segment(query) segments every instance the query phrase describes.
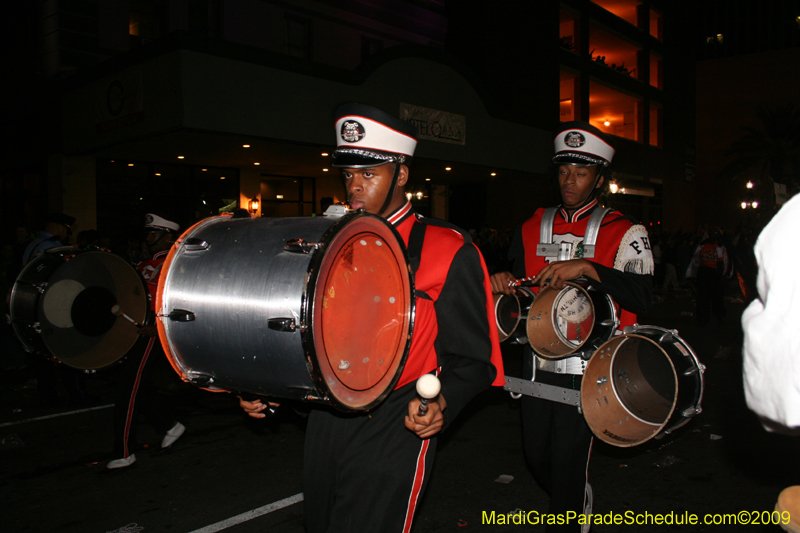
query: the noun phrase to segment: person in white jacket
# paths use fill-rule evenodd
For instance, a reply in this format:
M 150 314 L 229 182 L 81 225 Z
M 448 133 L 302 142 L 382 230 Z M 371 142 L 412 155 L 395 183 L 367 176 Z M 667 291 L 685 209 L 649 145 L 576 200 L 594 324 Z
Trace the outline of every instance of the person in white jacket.
M 748 407 L 756 413 L 767 430 L 800 435 L 800 336 L 796 333 L 800 318 L 800 278 L 797 272 L 797 265 L 800 260 L 800 248 L 796 245 L 797 229 L 800 225 L 800 194 L 785 204 L 760 234 L 755 246 L 755 254 L 759 267 L 757 281 L 758 297 L 746 309 L 742 317 L 744 336 L 744 387 Z

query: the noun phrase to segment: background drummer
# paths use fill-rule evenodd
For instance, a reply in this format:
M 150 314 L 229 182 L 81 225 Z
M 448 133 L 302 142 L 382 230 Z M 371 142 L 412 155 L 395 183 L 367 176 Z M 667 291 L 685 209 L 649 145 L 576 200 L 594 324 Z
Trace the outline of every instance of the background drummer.
M 184 434 L 185 427 L 175 419 L 176 400 L 166 391 L 171 383 L 179 382 L 168 361 L 158 337 L 157 327 L 154 322 L 154 306 L 161 269 L 171 247 L 178 235 L 180 225 L 155 214 L 146 214 L 145 219 L 145 244 L 151 256 L 136 266 L 147 284 L 150 305 L 147 324 L 137 326 L 140 338 L 128 353 L 120 368 L 115 386 L 114 429 L 114 459 L 107 464 L 108 470 L 116 470 L 131 466 L 136 460 L 135 452 L 137 420 L 141 413 L 158 433 L 164 435 L 161 442 L 161 450 L 168 449 Z
M 620 307 L 620 329 L 636 323 L 636 314 L 648 310 L 652 297 L 653 258 L 646 229 L 615 210 L 606 214 L 598 233 L 593 258 L 586 260 L 583 242 L 590 216 L 599 207 L 598 198 L 610 178 L 609 166 L 615 153 L 609 138 L 586 122 L 567 122 L 556 132 L 554 161 L 561 201 L 552 224 L 551 243 L 560 244 L 561 256 L 537 256 L 537 246 L 540 242 L 540 229 L 545 210 L 541 208 L 517 229 L 509 253 L 513 272 L 496 273 L 491 279 L 493 293 L 511 294 L 510 281 L 527 277 L 540 287 L 548 284 L 561 289 L 566 281 L 584 277 L 595 290 L 609 294 Z M 588 482 L 588 466 L 593 436 L 583 417 L 575 407 L 528 396 L 522 396 L 523 439 L 526 458 L 537 481 L 550 496 L 550 513 L 591 513 L 592 489 Z M 535 355 L 527 345 L 525 378 L 568 389 L 579 390 L 586 361 L 579 356 L 556 360 L 547 360 Z M 548 526 L 547 530 L 582 531 L 581 525 L 576 522 L 562 526 Z
M 417 144 L 415 127 L 375 108 L 360 104 L 346 104 L 337 110 L 335 166 L 341 167 L 350 206 L 383 217 L 394 226 L 407 246 L 415 277 L 416 316 L 410 353 L 395 390 L 377 408 L 367 414 L 345 414 L 322 408 L 313 408 L 308 420 L 304 458 L 304 504 L 307 533 L 334 531 L 382 533 L 409 531 L 418 502 L 430 474 L 438 435 L 474 395 L 493 384 L 502 385 L 504 376 L 494 319 L 489 278 L 479 251 L 465 232 L 445 222 L 418 216 L 404 194 L 409 175 L 408 165 Z M 420 416 L 415 381 L 426 373 L 438 373 L 442 390 L 425 416 Z M 253 417 L 263 417 L 264 403 L 241 401 L 241 406 Z

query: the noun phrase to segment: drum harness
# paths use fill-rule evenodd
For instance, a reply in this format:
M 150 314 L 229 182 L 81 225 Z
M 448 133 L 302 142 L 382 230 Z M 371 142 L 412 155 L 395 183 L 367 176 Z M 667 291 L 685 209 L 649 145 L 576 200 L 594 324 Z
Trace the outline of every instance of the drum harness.
M 542 360 L 534 355 L 535 362 L 532 378 L 528 380 L 506 376 L 505 390 L 508 390 L 513 398 L 518 399 L 522 394 L 547 400 L 577 406 L 580 411 L 580 390 L 567 389 L 534 381 L 537 368 L 546 371 L 561 374 L 577 374 L 582 375 L 588 358 L 572 356 L 556 360 Z M 596 241 L 603 219 L 612 209 L 604 207 L 599 207 L 593 211 L 589 219 L 583 241 L 576 243 L 565 242 L 553 243 L 553 226 L 559 207 L 551 207 L 545 209 L 540 226 L 540 242 L 537 246 L 536 255 L 542 257 L 556 257 L 559 261 L 577 258 L 589 259 L 594 258 Z

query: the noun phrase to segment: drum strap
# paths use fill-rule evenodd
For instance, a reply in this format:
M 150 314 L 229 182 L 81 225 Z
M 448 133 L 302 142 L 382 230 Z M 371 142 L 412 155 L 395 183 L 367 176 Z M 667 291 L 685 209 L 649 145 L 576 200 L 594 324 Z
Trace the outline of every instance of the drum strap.
M 542 257 L 555 257 L 559 260 L 567 260 L 573 257 L 571 243 L 552 243 L 555 217 L 558 211 L 558 207 L 551 207 L 544 210 L 540 226 L 540 242 L 537 246 L 536 255 Z M 612 209 L 604 207 L 597 207 L 590 216 L 582 243 L 579 243 L 577 257 L 589 259 L 594 258 L 594 249 L 601 224 L 606 215 Z
M 407 246 L 412 273 L 416 275 L 420 265 L 423 245 L 427 226 L 415 219 L 411 229 Z M 415 295 L 422 298 L 431 299 L 429 295 L 419 290 L 415 290 Z

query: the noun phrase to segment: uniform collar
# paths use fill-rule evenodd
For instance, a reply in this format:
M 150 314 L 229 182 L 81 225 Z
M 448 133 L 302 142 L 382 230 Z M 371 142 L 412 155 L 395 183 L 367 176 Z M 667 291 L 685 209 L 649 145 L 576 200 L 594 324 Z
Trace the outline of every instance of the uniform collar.
M 396 227 L 406 219 L 414 214 L 414 210 L 409 200 L 403 206 L 396 210 L 385 218 L 389 223 Z
M 571 218 L 568 212 L 562 207 L 564 206 L 559 206 L 559 211 L 563 219 L 569 223 L 573 223 L 589 216 L 594 209 L 594 208 L 598 206 L 598 201 L 596 198 L 584 206 L 572 213 Z

